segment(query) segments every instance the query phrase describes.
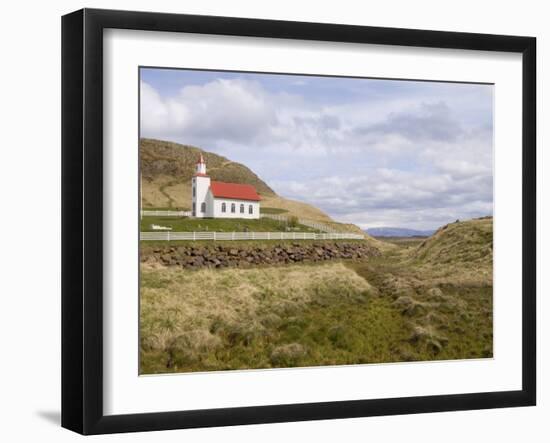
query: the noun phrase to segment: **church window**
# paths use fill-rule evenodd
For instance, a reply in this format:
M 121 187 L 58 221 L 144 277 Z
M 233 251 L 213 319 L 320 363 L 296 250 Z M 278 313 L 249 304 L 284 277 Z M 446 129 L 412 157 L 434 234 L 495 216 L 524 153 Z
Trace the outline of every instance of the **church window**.
M 234 213 L 235 213 L 235 203 L 232 203 L 231 206 L 231 212 Z
M 249 208 L 249 214 L 253 214 L 253 207 L 250 203 Z
M 221 206 L 221 212 L 225 213 L 226 211 L 226 204 L 224 201 Z
M 240 204 L 240 213 L 244 213 L 244 204 Z
M 196 195 L 196 189 L 194 185 L 192 189 L 193 197 L 197 196 Z
M 207 203 L 203 202 L 201 204 L 201 211 L 202 213 L 206 212 L 206 204 Z

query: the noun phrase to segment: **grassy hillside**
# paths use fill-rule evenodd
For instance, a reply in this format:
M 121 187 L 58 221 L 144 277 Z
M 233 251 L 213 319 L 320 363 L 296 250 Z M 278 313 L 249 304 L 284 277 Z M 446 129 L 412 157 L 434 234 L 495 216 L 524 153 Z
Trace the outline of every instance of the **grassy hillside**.
M 390 362 L 492 357 L 493 350 L 492 218 L 449 224 L 419 244 L 404 242 L 382 250 L 382 254 L 344 261 L 334 260 L 318 263 L 251 267 L 247 269 L 184 269 L 141 259 L 141 373 L 150 373 Z M 159 246 L 147 245 L 152 251 Z
M 140 139 L 140 156 L 142 179 L 144 207 L 182 208 L 189 209 L 191 198 L 191 179 L 195 171 L 195 167 L 199 154 L 202 153 L 206 161 L 209 175 L 214 180 L 253 185 L 261 196 L 271 196 L 276 195 L 272 189 L 247 167 L 239 163 L 233 162 L 224 157 L 193 147 L 170 142 L 150 139 Z
M 262 198 L 261 207 L 270 208 L 270 213 L 283 213 L 287 215 L 292 215 L 322 222 L 334 222 L 329 216 L 319 209 L 306 203 L 286 199 L 279 196 L 263 181 L 255 173 L 245 166 L 213 153 L 205 151 L 199 148 L 170 142 L 143 138 L 140 142 L 140 156 L 142 177 L 143 209 L 161 208 L 165 209 L 169 208 L 189 210 L 191 203 L 191 179 L 195 170 L 195 165 L 198 157 L 201 152 L 206 160 L 208 173 L 213 180 L 253 185 Z M 351 225 L 354 231 L 360 233 L 360 228 Z
M 477 267 L 492 264 L 493 256 L 493 220 L 491 216 L 462 222 L 457 222 L 446 225 L 437 230 L 436 233 L 420 244 L 414 252 L 413 257 L 422 263 L 428 263 L 441 265 L 445 264 L 473 266 Z
M 298 223 L 290 225 L 284 222 L 267 218 L 255 219 L 200 219 L 176 217 L 143 217 L 141 221 L 141 232 L 153 231 L 152 224 L 171 227 L 173 232 L 213 231 L 220 232 L 317 232 L 321 232 L 312 228 L 298 224 Z
M 354 267 L 358 273 L 368 279 L 370 283 L 380 291 L 380 295 L 392 300 L 392 304 L 408 321 L 411 332 L 407 345 L 402 348 L 404 359 L 417 360 L 419 351 L 432 352 L 439 358 L 476 358 L 492 356 L 493 334 L 493 223 L 492 216 L 445 225 L 426 240 L 411 242 L 395 242 L 397 248 L 384 251 L 383 256 L 373 258 L 365 263 L 356 263 Z
M 292 215 L 321 222 L 332 222 L 333 220 L 326 214 L 319 209 L 311 205 L 297 201 L 283 198 L 274 194 L 275 195 L 270 195 L 262 196 L 262 200 L 261 204 L 274 209 L 278 209 L 284 212 L 285 215 Z

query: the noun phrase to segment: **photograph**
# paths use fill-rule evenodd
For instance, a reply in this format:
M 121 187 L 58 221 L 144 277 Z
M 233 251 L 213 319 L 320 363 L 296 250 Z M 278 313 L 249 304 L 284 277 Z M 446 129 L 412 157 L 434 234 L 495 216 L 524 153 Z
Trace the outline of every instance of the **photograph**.
M 139 194 L 139 294 L 139 375 L 240 370 L 266 370 L 328 366 L 409 363 L 493 358 L 493 236 L 494 84 L 391 78 L 348 77 L 298 73 L 246 72 L 139 66 Z

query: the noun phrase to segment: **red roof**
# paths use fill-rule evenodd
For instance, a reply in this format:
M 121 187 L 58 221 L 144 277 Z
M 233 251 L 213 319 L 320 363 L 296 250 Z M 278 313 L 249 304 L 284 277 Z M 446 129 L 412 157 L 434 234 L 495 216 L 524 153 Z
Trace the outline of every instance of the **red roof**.
M 211 181 L 210 188 L 214 197 L 218 198 L 222 198 L 257 201 L 261 200 L 254 187 L 250 185 Z

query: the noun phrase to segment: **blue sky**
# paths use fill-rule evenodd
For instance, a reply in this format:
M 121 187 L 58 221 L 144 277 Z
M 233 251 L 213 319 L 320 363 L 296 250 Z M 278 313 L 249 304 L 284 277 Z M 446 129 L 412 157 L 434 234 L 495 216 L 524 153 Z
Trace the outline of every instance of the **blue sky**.
M 364 228 L 386 226 L 432 229 L 451 221 L 492 214 L 493 85 L 390 80 L 141 68 L 141 136 L 194 145 L 244 164 L 253 170 L 281 196 L 310 203 L 322 209 L 338 221 L 354 223 Z

